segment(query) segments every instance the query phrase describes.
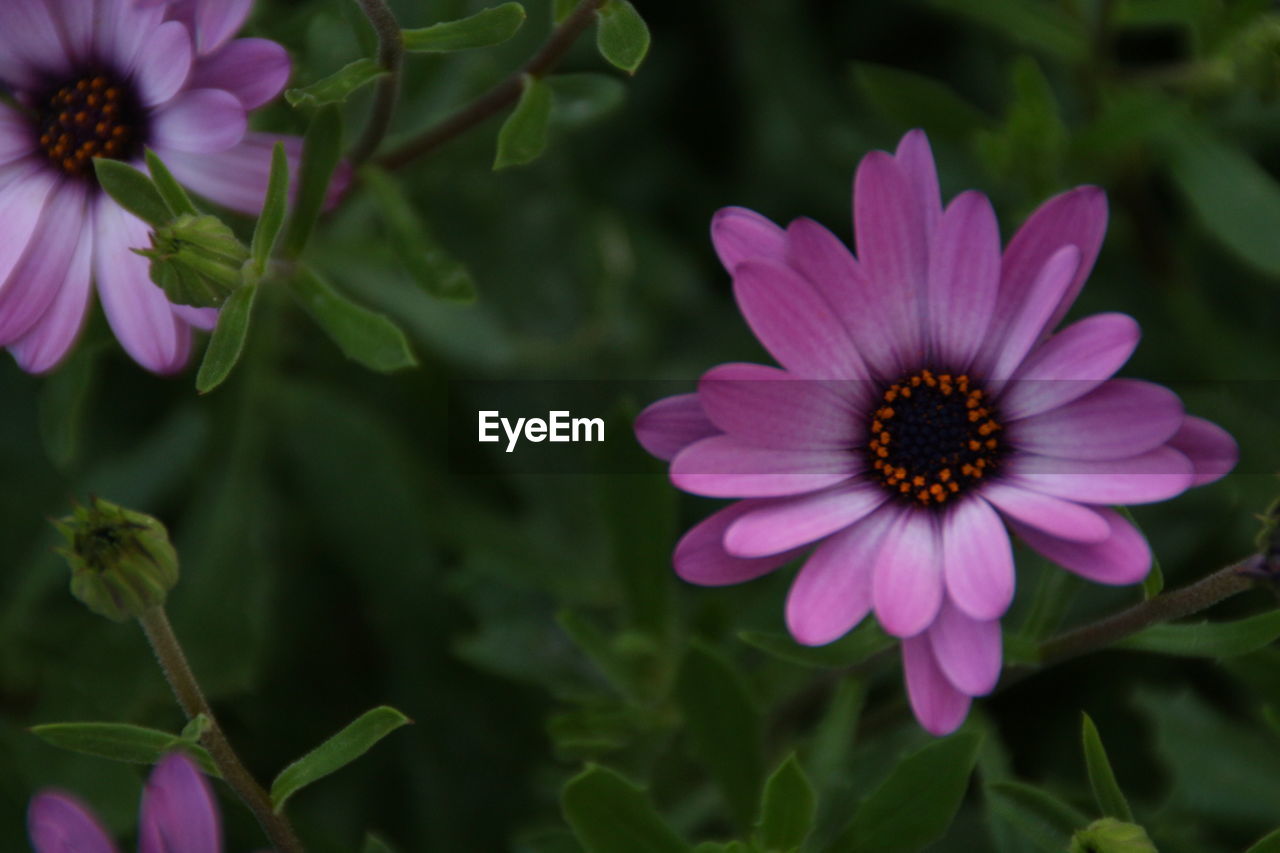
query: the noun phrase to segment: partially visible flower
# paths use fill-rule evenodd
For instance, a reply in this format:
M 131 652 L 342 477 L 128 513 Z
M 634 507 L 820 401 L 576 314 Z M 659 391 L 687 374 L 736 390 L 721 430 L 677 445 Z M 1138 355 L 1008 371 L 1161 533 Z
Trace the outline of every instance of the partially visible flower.
M 217 310 L 172 304 L 148 276 L 148 263 L 130 250 L 148 247 L 148 226 L 103 194 L 94 177 L 93 159 L 101 157 L 123 160 L 143 169 L 143 150 L 151 147 L 183 184 L 211 201 L 242 212 L 257 213 L 265 195 L 272 145 L 281 137 L 247 132 L 247 113 L 275 97 L 287 83 L 291 64 L 283 46 L 260 38 L 233 39 L 250 11 L 251 0 L 6 0 L 0 3 L 0 90 L 11 93 L 19 107 L 0 102 L 0 342 L 27 372 L 50 371 L 68 352 L 83 325 L 94 283 L 107 319 L 125 350 L 141 365 L 159 374 L 181 370 L 190 355 L 192 328 L 209 329 L 216 323 Z M 286 152 L 295 168 L 300 158 L 301 140 L 285 137 Z M 336 178 L 334 193 L 340 193 L 349 175 L 345 171 Z
M 1124 822 L 1109 817 L 1098 820 L 1074 834 L 1068 853 L 1159 853 L 1142 826 Z
M 872 611 L 885 631 L 901 639 L 906 683 L 913 710 L 924 728 L 941 735 L 961 725 L 972 698 L 993 690 L 1003 664 L 1000 619 L 1011 603 L 1016 583 L 1009 531 L 1052 561 L 1097 583 L 1130 585 L 1146 576 L 1152 557 L 1144 537 L 1112 505 L 1162 501 L 1225 475 L 1236 464 L 1237 444 L 1220 427 L 1186 414 L 1177 395 L 1155 384 L 1112 377 L 1138 345 L 1139 329 L 1132 317 L 1097 314 L 1054 332 L 1083 286 L 1101 246 L 1107 219 L 1106 197 L 1095 187 L 1077 187 L 1042 204 L 1002 250 L 993 206 L 980 192 L 964 192 L 943 208 L 932 153 L 922 131 L 906 134 L 895 153 L 871 152 L 856 169 L 853 206 L 858 256 L 814 220 L 798 219 L 784 229 L 749 209 L 725 208 L 712 219 L 712 238 L 748 325 L 781 367 L 725 363 L 704 374 L 695 393 L 659 400 L 641 413 L 634 428 L 642 446 L 670 463 L 673 484 L 696 495 L 741 499 L 693 527 L 675 547 L 674 568 L 684 580 L 705 585 L 735 584 L 764 575 L 813 548 L 791 587 L 786 606 L 787 627 L 798 642 L 818 646 L 838 639 Z
M 161 760 L 151 774 L 144 791 L 140 808 L 139 853 L 219 853 L 222 849 L 221 824 L 210 786 L 192 761 L 181 753 L 173 753 Z M 29 838 L 35 853 L 117 853 L 118 849 L 89 808 L 71 793 L 49 788 L 38 793 L 29 804 L 27 820 Z

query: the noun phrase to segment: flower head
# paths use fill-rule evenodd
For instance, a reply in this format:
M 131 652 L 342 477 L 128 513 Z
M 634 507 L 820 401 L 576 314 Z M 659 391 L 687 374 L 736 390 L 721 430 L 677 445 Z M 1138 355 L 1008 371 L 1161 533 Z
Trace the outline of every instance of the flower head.
M 218 853 L 222 850 L 221 825 L 211 789 L 192 761 L 182 754 L 173 753 L 161 760 L 152 772 L 143 794 L 140 812 L 139 853 Z M 35 853 L 115 853 L 117 848 L 90 810 L 76 796 L 57 790 L 45 790 L 33 797 L 28 809 L 28 834 Z
M 0 99 L 0 218 L 6 238 L 0 242 L 0 341 L 28 372 L 49 371 L 68 352 L 82 326 L 94 284 L 108 321 L 126 351 L 143 366 L 160 374 L 180 370 L 189 356 L 193 328 L 210 329 L 216 321 L 217 310 L 172 304 L 148 276 L 148 262 L 130 250 L 149 247 L 148 227 L 102 192 L 96 181 L 92 160 L 102 157 L 126 161 L 142 169 L 145 149 L 152 148 L 181 182 L 212 201 L 243 212 L 256 213 L 264 198 L 274 137 L 247 132 L 247 113 L 275 97 L 286 84 L 291 64 L 282 46 L 264 39 L 232 39 L 248 14 L 252 0 L 14 0 L 0 4 L 0 92 L 11 93 L 13 104 Z M 295 165 L 300 155 L 300 140 L 288 138 L 285 149 Z
M 1010 532 L 1062 567 L 1102 584 L 1135 584 L 1148 572 L 1152 557 L 1142 534 L 1110 506 L 1161 501 L 1224 475 L 1236 463 L 1236 444 L 1220 427 L 1186 414 L 1178 397 L 1159 385 L 1112 377 L 1136 348 L 1140 332 L 1134 319 L 1117 313 L 1090 316 L 1054 332 L 1083 286 L 1101 247 L 1107 219 L 1106 197 L 1098 187 L 1080 187 L 1048 200 L 1002 249 L 995 214 L 987 197 L 970 190 L 942 207 L 931 150 L 922 131 L 905 135 L 895 154 L 871 152 L 857 169 L 852 203 L 858 256 L 819 223 L 801 218 L 784 229 L 749 209 L 725 208 L 712 219 L 712 238 L 749 326 L 781 367 L 728 363 L 709 370 L 694 393 L 657 401 L 636 419 L 637 438 L 652 454 L 670 460 L 673 484 L 696 495 L 742 499 L 697 524 L 678 543 L 673 561 L 681 578 L 704 585 L 735 584 L 763 575 L 811 549 L 787 596 L 786 621 L 796 641 L 817 646 L 842 636 L 872 611 L 885 631 L 900 638 L 911 705 L 924 728 L 939 734 L 962 723 L 972 698 L 993 690 L 1001 669 L 1000 619 L 1012 600 L 1015 582 Z

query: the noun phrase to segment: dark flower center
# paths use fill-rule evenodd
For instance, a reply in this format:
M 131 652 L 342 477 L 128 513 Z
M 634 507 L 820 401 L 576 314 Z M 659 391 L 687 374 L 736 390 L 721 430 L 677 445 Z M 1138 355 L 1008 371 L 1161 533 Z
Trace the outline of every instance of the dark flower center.
M 879 406 L 872 411 L 867 452 L 877 478 L 886 489 L 902 499 L 921 506 L 939 505 L 965 491 L 995 471 L 1005 450 L 998 437 L 1001 427 L 983 390 L 967 376 L 933 372 L 925 369 L 907 376 L 884 390 Z
M 101 157 L 129 161 L 141 155 L 145 137 L 145 113 L 135 93 L 115 75 L 104 71 L 93 71 L 52 87 L 45 98 L 38 99 L 36 110 L 40 149 L 54 166 L 68 175 L 93 179 L 92 160 Z

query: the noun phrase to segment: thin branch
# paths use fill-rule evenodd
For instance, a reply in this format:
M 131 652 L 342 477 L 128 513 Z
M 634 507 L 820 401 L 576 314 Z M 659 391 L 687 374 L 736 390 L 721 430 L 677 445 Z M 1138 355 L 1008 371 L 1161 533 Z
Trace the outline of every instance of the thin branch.
M 378 62 L 389 73 L 378 81 L 374 103 L 364 132 L 347 157 L 355 165 L 362 163 L 375 153 L 390 125 L 399 90 L 404 51 L 402 31 L 392 11 L 383 0 L 357 0 L 378 38 Z
M 552 32 L 539 51 L 523 66 L 481 96 L 437 124 L 377 160 L 379 165 L 388 169 L 398 168 L 430 152 L 513 104 L 518 100 L 523 89 L 522 80 L 526 74 L 538 79 L 549 73 L 563 58 L 579 37 L 589 26 L 597 10 L 604 4 L 605 0 L 583 0 Z

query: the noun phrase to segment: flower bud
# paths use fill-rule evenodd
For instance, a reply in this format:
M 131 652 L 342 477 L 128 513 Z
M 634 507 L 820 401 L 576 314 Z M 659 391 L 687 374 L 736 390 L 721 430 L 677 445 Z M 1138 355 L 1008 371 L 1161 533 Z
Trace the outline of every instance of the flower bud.
M 125 621 L 165 602 L 166 594 L 178 580 L 178 559 L 164 526 L 154 518 L 93 497 L 87 507 L 76 505 L 72 515 L 53 523 L 67 539 L 67 546 L 57 549 L 67 559 L 72 569 L 71 592 L 94 612 L 117 621 Z
M 199 307 L 218 307 L 243 281 L 241 269 L 248 257 L 248 251 L 227 225 L 214 216 L 185 214 L 154 230 L 151 235 L 152 248 L 133 251 L 151 260 L 150 276 L 165 292 L 172 303 Z
M 1157 853 L 1157 849 L 1149 838 L 1144 828 L 1138 825 L 1122 822 L 1114 818 L 1103 818 L 1076 832 L 1073 838 L 1069 853 Z

